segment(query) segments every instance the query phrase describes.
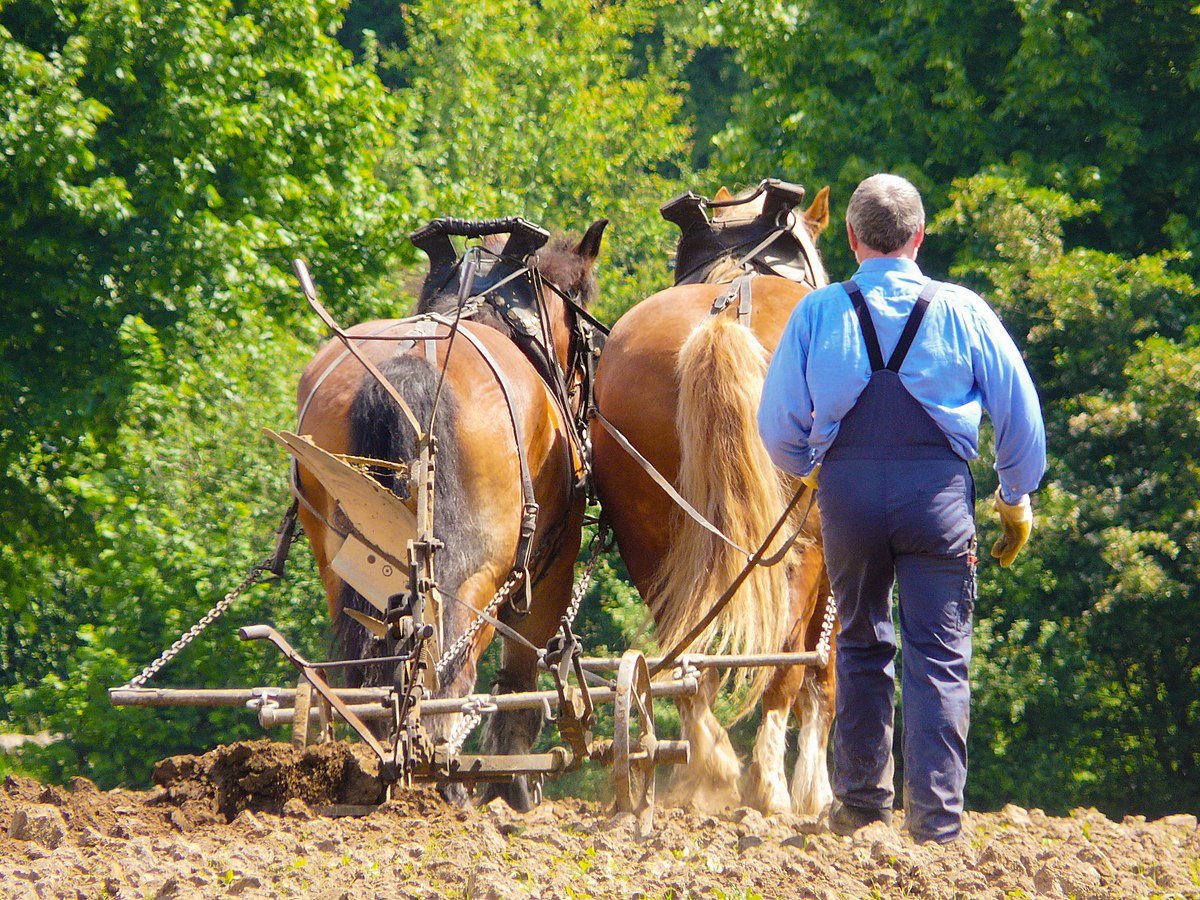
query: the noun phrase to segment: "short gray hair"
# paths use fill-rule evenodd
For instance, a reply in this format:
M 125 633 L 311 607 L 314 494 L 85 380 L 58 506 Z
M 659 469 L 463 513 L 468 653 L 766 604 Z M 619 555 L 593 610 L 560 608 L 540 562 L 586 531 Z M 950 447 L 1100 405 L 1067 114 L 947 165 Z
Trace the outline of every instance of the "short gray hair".
M 919 192 L 908 180 L 896 175 L 882 173 L 871 176 L 860 183 L 851 197 L 846 211 L 846 220 L 860 242 L 880 253 L 889 254 L 904 246 L 924 224 L 925 216 Z

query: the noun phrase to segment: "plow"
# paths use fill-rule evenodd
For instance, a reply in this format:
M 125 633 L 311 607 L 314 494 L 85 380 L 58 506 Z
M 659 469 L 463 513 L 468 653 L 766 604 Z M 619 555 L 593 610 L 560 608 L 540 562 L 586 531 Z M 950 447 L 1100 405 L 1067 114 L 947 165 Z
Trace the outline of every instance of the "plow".
M 436 559 L 445 548 L 433 530 L 439 449 L 430 423 L 420 421 L 402 396 L 361 349 L 366 340 L 398 340 L 393 335 L 350 336 L 321 304 L 304 262 L 293 265 L 308 304 L 345 348 L 340 359 L 354 357 L 402 409 L 418 436 L 418 456 L 403 463 L 328 451 L 303 433 L 265 431 L 292 458 L 294 502 L 279 529 L 272 554 L 186 634 L 137 677 L 109 692 L 113 705 L 136 707 L 219 707 L 247 709 L 266 730 L 288 725 L 295 747 L 331 740 L 340 722 L 378 758 L 383 797 L 416 784 L 471 786 L 527 778 L 537 798 L 542 784 L 593 763 L 612 767 L 616 811 L 633 815 L 643 835 L 653 830 L 656 767 L 687 764 L 693 751 L 687 739 L 667 739 L 655 731 L 654 701 L 695 698 L 708 671 L 756 667 L 827 666 L 833 605 L 826 609 L 821 641 L 814 651 L 764 654 L 708 654 L 691 652 L 691 645 L 735 593 L 748 573 L 764 561 L 802 496 L 801 490 L 732 584 L 686 639 L 656 658 L 631 648 L 619 657 L 588 657 L 573 626 L 607 535 L 601 519 L 556 633 L 544 646 L 534 646 L 500 616 L 500 605 L 528 599 L 530 542 L 538 513 L 530 491 L 526 491 L 517 564 L 486 607 L 469 609 L 470 628 L 451 643 L 444 640 L 448 604 L 463 602 L 439 589 Z M 212 689 L 149 686 L 149 680 L 252 585 L 269 574 L 282 576 L 289 546 L 297 536 L 297 504 L 305 504 L 295 473 L 302 467 L 337 503 L 336 529 L 344 538 L 330 565 L 339 578 L 370 603 L 370 610 L 342 610 L 370 633 L 379 652 L 371 657 L 310 661 L 270 624 L 247 625 L 237 632 L 240 640 L 269 643 L 297 670 L 296 685 Z M 535 653 L 546 690 L 436 696 L 448 670 L 484 628 Z M 472 754 L 464 749 L 474 728 L 488 715 L 515 710 L 537 711 L 557 729 L 557 741 L 545 752 Z M 459 326 L 461 312 L 497 291 L 476 289 L 480 259 L 469 250 L 453 264 L 459 275 L 459 317 L 432 313 L 414 317 L 402 338 L 432 359 L 434 341 L 475 340 Z M 524 240 L 530 258 L 549 235 L 521 218 L 479 222 L 437 220 L 412 238 L 430 254 L 434 271 L 447 236 L 511 235 L 508 251 Z M 387 665 L 391 683 L 354 687 L 337 686 L 340 674 Z M 373 475 L 381 467 L 391 467 L 412 490 L 406 498 L 388 489 Z M 577 441 L 586 454 L 590 398 L 573 412 Z M 598 708 L 611 704 L 612 737 L 597 734 Z M 530 265 L 504 278 L 527 277 L 541 291 L 536 271 Z M 451 716 L 454 723 L 433 738 L 430 723 Z M 598 349 L 603 339 L 590 333 L 586 345 Z

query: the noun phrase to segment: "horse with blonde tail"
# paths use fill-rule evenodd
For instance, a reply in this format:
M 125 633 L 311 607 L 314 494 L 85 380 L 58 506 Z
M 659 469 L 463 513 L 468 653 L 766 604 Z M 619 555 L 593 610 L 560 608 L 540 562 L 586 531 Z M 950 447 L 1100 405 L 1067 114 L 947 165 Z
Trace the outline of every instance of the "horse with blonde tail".
M 712 202 L 689 193 L 664 206 L 663 215 L 681 227 L 674 286 L 631 308 L 613 327 L 597 372 L 593 449 L 597 489 L 633 581 L 648 604 L 660 646 L 665 650 L 691 635 L 785 513 L 798 485 L 773 466 L 759 437 L 756 416 L 767 365 L 793 308 L 812 290 L 828 282 L 813 242 L 828 225 L 828 187 L 821 190 L 805 212 L 796 211 L 803 189 L 768 180 L 755 191 L 735 199 L 723 187 Z M 832 798 L 824 757 L 833 710 L 832 663 L 825 667 L 743 668 L 731 677 L 735 718 L 746 715 L 762 700 L 762 720 L 746 775 L 713 706 L 722 681 L 712 669 L 704 670 L 698 695 L 680 701 L 682 731 L 692 746 L 691 763 L 674 770 L 668 801 L 709 812 L 747 803 L 765 812 L 819 813 Z M 831 642 L 818 514 L 800 502 L 766 554 L 780 557 L 775 565 L 755 566 L 717 617 L 690 643 L 689 652 L 752 654 L 803 651 Z M 799 755 L 790 787 L 784 766 L 789 712 L 799 723 Z M 669 481 L 690 511 L 659 486 L 643 462 Z

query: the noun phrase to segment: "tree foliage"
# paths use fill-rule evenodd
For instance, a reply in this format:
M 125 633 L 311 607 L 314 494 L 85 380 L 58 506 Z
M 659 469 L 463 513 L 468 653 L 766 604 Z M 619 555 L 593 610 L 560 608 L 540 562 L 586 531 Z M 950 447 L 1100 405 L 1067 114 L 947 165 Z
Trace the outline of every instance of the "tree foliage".
M 550 0 L 536 5 L 514 0 L 454 7 L 428 0 L 407 7 L 408 43 L 403 51 L 384 52 L 385 61 L 401 75 L 407 142 L 392 151 L 386 173 L 395 190 L 414 198 L 430 214 L 485 218 L 512 214 L 514 210 L 548 228 L 581 232 L 596 217 L 612 220 L 600 274 L 602 285 L 600 314 L 611 321 L 627 307 L 664 286 L 668 277 L 667 261 L 674 237 L 669 226 L 649 212 L 675 192 L 688 160 L 688 130 L 675 120 L 681 105 L 679 80 L 683 50 L 672 41 L 644 50 L 640 58 L 632 56 L 636 37 L 654 28 L 658 0 L 623 0 L 602 4 L 589 0 Z
M 710 6 L 715 43 L 733 46 L 754 86 L 735 98 L 730 124 L 718 138 L 720 167 L 737 172 L 751 164 L 813 181 L 818 176 L 835 181 L 834 197 L 843 203 L 860 178 L 882 169 L 907 176 L 922 190 L 931 209 L 943 206 L 951 182 L 997 164 L 1014 165 L 1033 181 L 1077 197 L 1098 200 L 1100 213 L 1078 227 L 1087 246 L 1130 254 L 1195 245 L 1200 224 L 1192 201 L 1200 187 L 1200 52 L 1195 5 L 1188 0 L 1142 3 L 1108 0 L 874 2 L 870 0 L 808 0 L 789 4 L 733 0 Z
M 956 182 L 951 202 L 934 223 L 938 233 L 962 246 L 951 274 L 986 291 L 1022 344 L 1043 400 L 1051 462 L 1029 551 L 1007 572 L 985 567 L 979 612 L 983 624 L 975 673 L 978 699 L 973 751 L 975 801 L 988 807 L 1008 801 L 1060 809 L 1086 802 L 1118 814 L 1137 796 L 1140 812 L 1163 813 L 1200 804 L 1195 775 L 1200 759 L 1200 650 L 1193 637 L 1200 632 L 1200 421 L 1195 412 L 1200 386 L 1200 315 L 1195 307 L 1196 285 L 1169 252 L 1131 258 L 1063 245 L 1063 220 L 1101 211 L 998 169 Z M 993 521 L 981 508 L 981 523 Z
M 1044 400 L 1051 459 L 1032 544 L 1009 571 L 981 565 L 969 803 L 979 809 L 1011 801 L 1058 810 L 1093 803 L 1112 813 L 1198 810 L 1200 570 L 1200 316 L 1195 303 L 1200 61 L 1191 5 L 1103 0 L 764 3 L 639 0 L 505 0 L 449 8 L 429 0 L 400 5 L 354 0 L 344 21 L 339 0 L 164 0 L 8 0 L 0 10 L 0 376 L 12 412 L 0 421 L 0 715 L 13 727 L 61 732 L 67 739 L 25 762 L 49 777 L 89 774 L 105 785 L 143 782 L 153 759 L 251 733 L 245 713 L 112 711 L 105 696 L 212 606 L 265 550 L 286 497 L 284 461 L 257 429 L 290 421 L 295 378 L 320 337 L 295 295 L 287 270 L 292 256 L 306 256 L 331 307 L 346 322 L 396 311 L 422 264 L 402 236 L 432 216 L 522 216 L 576 232 L 601 215 L 613 221 L 602 262 L 602 316 L 609 319 L 670 281 L 666 261 L 675 238 L 655 208 L 680 190 L 752 183 L 768 175 L 834 188 L 839 204 L 863 174 L 898 170 L 922 187 L 932 222 L 922 261 L 931 274 L 966 282 L 994 303 L 1026 354 Z M 301 544 L 285 584 L 257 588 L 162 674 L 163 683 L 256 684 L 288 678 L 277 658 L 233 639 L 236 624 L 271 620 L 317 655 L 325 639 L 324 598 Z M 603 559 L 579 625 L 590 650 L 616 653 L 640 632 L 645 615 L 615 555 Z M 835 276 L 850 266 L 836 239 L 823 248 Z M 983 462 L 975 472 L 985 498 L 995 477 Z M 984 501 L 979 507 L 984 539 L 996 526 Z
M 222 594 L 225 581 L 247 558 L 249 528 L 281 509 L 280 461 L 261 446 L 256 427 L 287 420 L 292 385 L 307 353 L 288 332 L 307 335 L 287 272 L 291 256 L 308 256 L 342 308 L 368 309 L 381 295 L 399 234 L 403 202 L 382 190 L 373 170 L 389 142 L 392 102 L 371 73 L 354 67 L 328 33 L 337 20 L 334 5 L 278 0 L 211 4 L 180 0 L 146 6 L 127 0 L 53 2 L 19 0 L 0 9 L 0 212 L 0 375 L 13 412 L 0 423 L 0 580 L 5 586 L 6 614 L 0 640 L 0 686 L 9 688 L 0 708 L 70 735 L 71 759 L 59 771 L 100 774 L 107 783 L 145 773 L 149 754 L 198 739 L 188 722 L 155 726 L 153 739 L 125 743 L 102 691 L 156 654 L 171 629 L 188 624 Z M 240 668 L 210 664 L 208 672 L 228 679 Z M 121 769 L 131 755 L 142 763 Z

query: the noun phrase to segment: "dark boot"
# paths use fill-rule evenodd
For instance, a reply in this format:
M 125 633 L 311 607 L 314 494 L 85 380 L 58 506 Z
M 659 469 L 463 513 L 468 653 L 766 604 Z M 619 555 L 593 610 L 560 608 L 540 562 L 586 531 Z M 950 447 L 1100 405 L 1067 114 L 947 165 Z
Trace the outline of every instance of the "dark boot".
M 830 812 L 829 821 L 829 827 L 836 834 L 843 836 L 848 836 L 852 835 L 861 828 L 877 822 L 890 826 L 892 821 L 892 809 L 873 809 L 851 806 L 835 801 Z

